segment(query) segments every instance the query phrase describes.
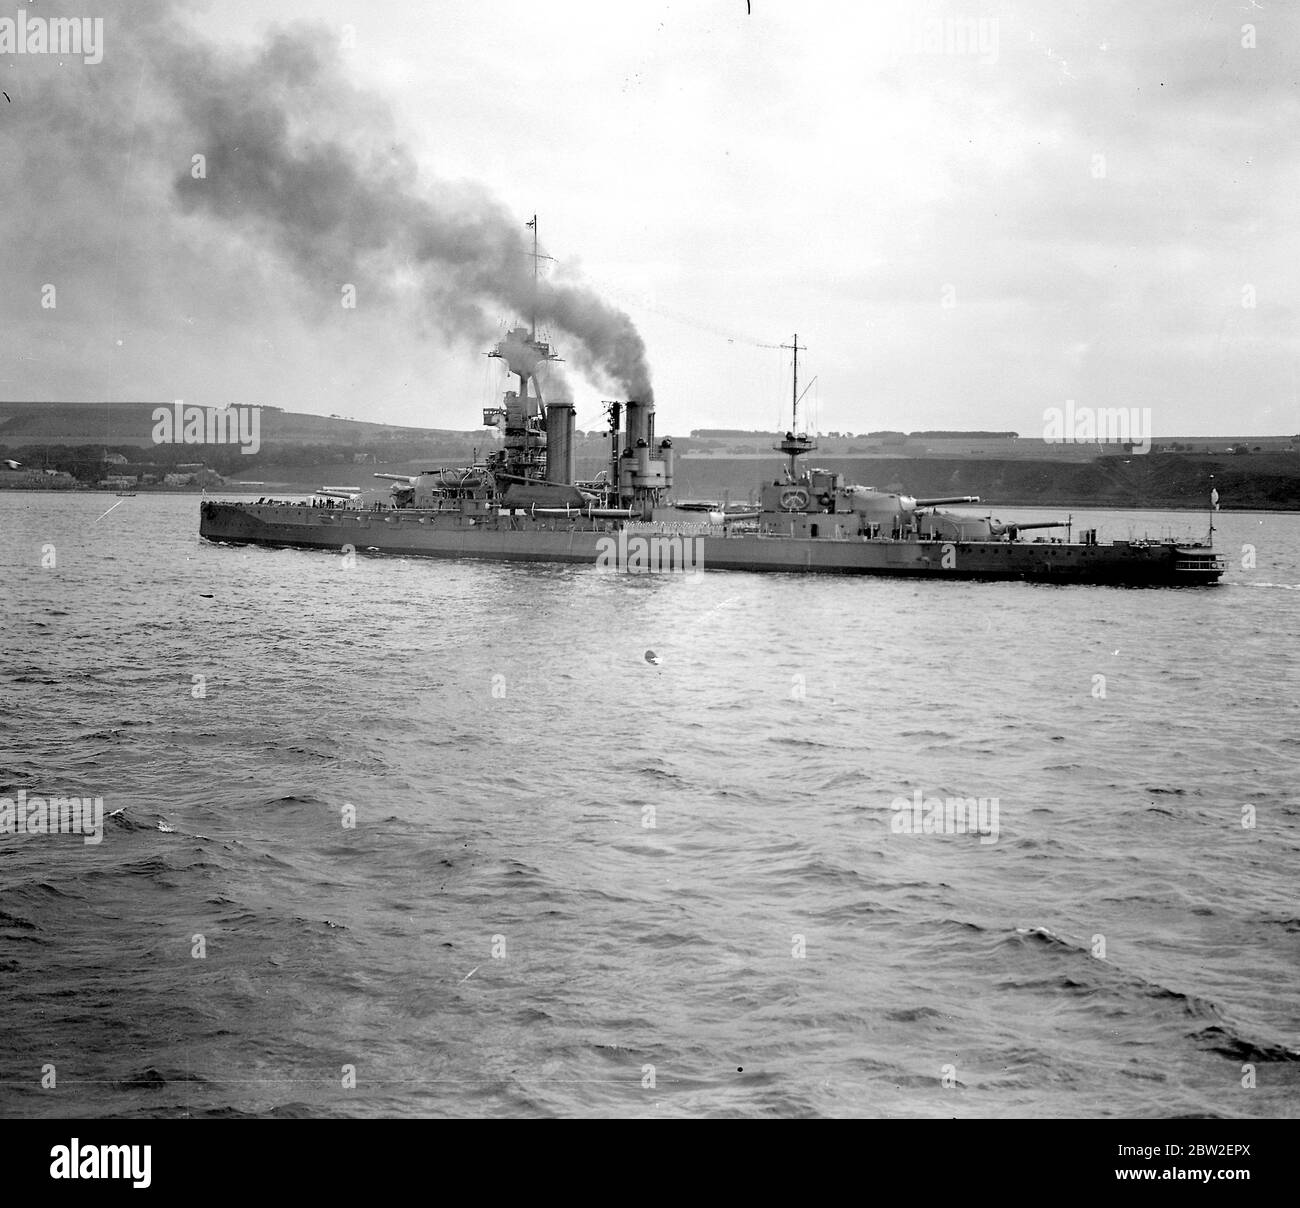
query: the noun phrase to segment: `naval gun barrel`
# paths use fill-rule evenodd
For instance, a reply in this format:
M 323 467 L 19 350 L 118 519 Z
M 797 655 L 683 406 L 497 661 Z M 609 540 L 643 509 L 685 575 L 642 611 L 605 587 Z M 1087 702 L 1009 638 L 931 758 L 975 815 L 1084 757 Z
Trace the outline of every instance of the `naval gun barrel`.
M 949 497 L 919 498 L 914 501 L 917 507 L 928 507 L 955 504 L 962 504 L 979 503 L 981 499 L 977 496 L 963 496 L 959 497 Z
M 603 508 L 592 505 L 580 508 L 567 506 L 557 507 L 543 507 L 534 505 L 528 508 L 529 516 L 549 518 L 577 518 L 584 517 L 598 519 L 635 519 L 632 509 Z
M 1003 522 L 990 521 L 990 535 L 995 537 L 1006 536 L 1013 540 L 1017 538 L 1022 530 L 1070 527 L 1069 522 L 1043 521 L 1037 522 Z
M 413 485 L 415 481 L 415 476 L 404 475 L 389 473 L 377 472 L 372 475 L 379 479 L 395 481 L 407 483 Z

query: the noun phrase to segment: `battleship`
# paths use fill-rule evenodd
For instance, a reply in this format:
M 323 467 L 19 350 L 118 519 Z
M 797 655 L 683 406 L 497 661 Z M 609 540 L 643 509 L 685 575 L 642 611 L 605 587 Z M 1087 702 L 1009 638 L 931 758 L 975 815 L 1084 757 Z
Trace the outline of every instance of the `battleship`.
M 1139 586 L 1191 586 L 1217 583 L 1226 565 L 1213 549 L 1213 525 L 1207 542 L 1141 539 L 1100 542 L 1096 528 L 1074 533 L 1071 519 L 1003 523 L 992 516 L 949 511 L 951 504 L 979 504 L 978 496 L 917 498 L 898 492 L 848 484 L 840 473 L 802 463 L 818 446 L 799 429 L 798 336 L 793 341 L 792 426 L 772 449 L 785 458 L 779 474 L 762 481 L 755 506 L 734 508 L 697 501 L 673 502 L 674 454 L 671 438 L 656 441 L 652 401 L 606 401 L 609 444 L 608 463 L 589 481 L 576 476 L 575 405 L 565 398 L 543 398 L 539 378 L 556 355 L 532 322 L 515 327 L 487 354 L 503 361 L 518 388 L 506 390 L 500 406 L 484 409 L 484 424 L 501 432 L 500 446 L 467 467 L 433 467 L 413 475 L 375 474 L 391 483 L 387 500 L 365 503 L 356 489 L 323 488 L 306 500 L 202 501 L 199 535 L 212 542 L 440 558 L 573 563 L 637 573 L 660 571 L 729 571 L 848 574 Z

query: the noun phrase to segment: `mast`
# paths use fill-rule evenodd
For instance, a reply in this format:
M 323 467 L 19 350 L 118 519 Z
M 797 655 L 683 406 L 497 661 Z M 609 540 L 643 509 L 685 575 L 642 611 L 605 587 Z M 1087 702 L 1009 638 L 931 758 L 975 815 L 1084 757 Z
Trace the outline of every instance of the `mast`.
M 797 437 L 798 433 L 797 413 L 799 397 L 798 388 L 798 351 L 807 350 L 806 346 L 799 346 L 797 333 L 794 333 L 792 345 L 782 345 L 781 348 L 788 348 L 793 351 L 792 412 L 792 431 Z
M 797 434 L 798 430 L 797 416 L 798 398 L 798 352 L 800 348 L 796 331 L 793 337 L 792 347 L 793 359 L 792 386 L 792 419 L 793 429 Z
M 540 260 L 552 258 L 540 252 L 538 237 L 538 219 L 536 214 L 525 224 L 533 233 L 531 254 L 534 262 L 533 286 L 529 303 L 529 325 L 526 329 L 522 324 L 510 330 L 488 355 L 505 359 L 509 373 L 517 375 L 519 384 L 517 392 L 507 392 L 504 407 L 484 409 L 484 424 L 505 420 L 505 445 L 501 460 L 505 472 L 529 478 L 542 443 L 533 427 L 534 418 L 544 425 L 544 402 L 537 378 L 538 370 L 547 362 L 561 360 L 552 352 L 549 344 L 537 338 Z M 529 392 L 529 382 L 533 382 L 533 394 Z M 538 417 L 530 414 L 535 405 Z
M 536 341 L 536 312 L 539 263 L 537 217 L 536 212 L 526 225 L 532 229 L 533 235 L 533 247 L 532 256 L 534 263 L 534 278 L 531 305 L 530 324 L 530 340 Z
M 792 428 L 774 449 L 783 453 L 789 458 L 789 465 L 786 472 L 788 481 L 794 482 L 798 477 L 798 457 L 816 448 L 815 444 L 805 435 L 800 435 L 798 430 L 797 413 L 800 396 L 798 389 L 798 352 L 807 350 L 806 346 L 799 345 L 796 332 L 792 344 L 778 346 L 784 349 L 792 349 L 794 356 L 794 367 L 792 389 Z
M 534 262 L 534 276 L 531 303 L 530 326 L 530 340 L 535 343 L 537 338 L 536 332 L 537 324 L 537 305 L 539 278 L 539 266 L 541 260 L 553 260 L 553 257 L 540 253 L 538 237 L 538 218 L 535 213 L 531 220 L 525 224 L 533 233 L 533 245 L 531 255 Z

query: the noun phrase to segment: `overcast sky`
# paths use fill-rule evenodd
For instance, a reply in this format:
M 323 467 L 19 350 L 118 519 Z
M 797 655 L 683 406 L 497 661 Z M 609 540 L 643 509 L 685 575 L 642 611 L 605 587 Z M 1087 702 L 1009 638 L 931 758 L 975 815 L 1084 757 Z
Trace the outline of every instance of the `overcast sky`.
M 1283 0 L 1050 3 L 838 3 L 714 0 L 672 3 L 290 0 L 185 5 L 46 0 L 16 12 L 103 17 L 103 62 L 0 53 L 0 231 L 4 250 L 0 398 L 172 400 L 212 405 L 259 403 L 380 421 L 469 428 L 506 385 L 500 362 L 482 356 L 518 308 L 480 280 L 535 212 L 550 271 L 627 313 L 644 343 L 663 435 L 705 426 L 788 427 L 791 356 L 777 347 L 798 331 L 808 421 L 825 430 L 988 428 L 1041 436 L 1047 407 L 1150 407 L 1155 435 L 1300 432 L 1297 313 L 1300 22 Z M 594 340 L 548 327 L 568 370 L 580 427 L 598 427 L 599 401 L 630 389 Z M 494 252 L 468 272 L 479 221 Z M 270 30 L 304 21 L 318 28 L 294 31 L 268 52 Z M 193 177 L 193 155 L 211 156 L 206 179 Z M 266 135 L 280 159 L 247 150 Z M 435 225 L 451 243 L 402 229 Z M 345 179 L 353 193 L 313 201 Z

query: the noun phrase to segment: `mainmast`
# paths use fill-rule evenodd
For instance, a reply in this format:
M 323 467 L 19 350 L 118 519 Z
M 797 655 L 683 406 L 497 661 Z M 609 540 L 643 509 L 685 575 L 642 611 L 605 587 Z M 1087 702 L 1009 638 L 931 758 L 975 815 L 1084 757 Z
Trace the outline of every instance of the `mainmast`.
M 774 449 L 787 455 L 791 460 L 786 474 L 790 481 L 795 481 L 798 477 L 797 457 L 817 448 L 807 435 L 799 433 L 797 415 L 798 405 L 800 398 L 798 387 L 798 352 L 807 350 L 806 346 L 799 345 L 796 332 L 791 345 L 782 345 L 778 347 L 793 350 L 792 413 L 792 428 Z
M 792 345 L 787 346 L 782 344 L 781 348 L 788 348 L 793 351 L 792 412 L 792 430 L 794 434 L 798 434 L 797 412 L 799 399 L 798 386 L 798 351 L 803 350 L 807 351 L 806 346 L 799 346 L 797 333 L 794 334 Z

